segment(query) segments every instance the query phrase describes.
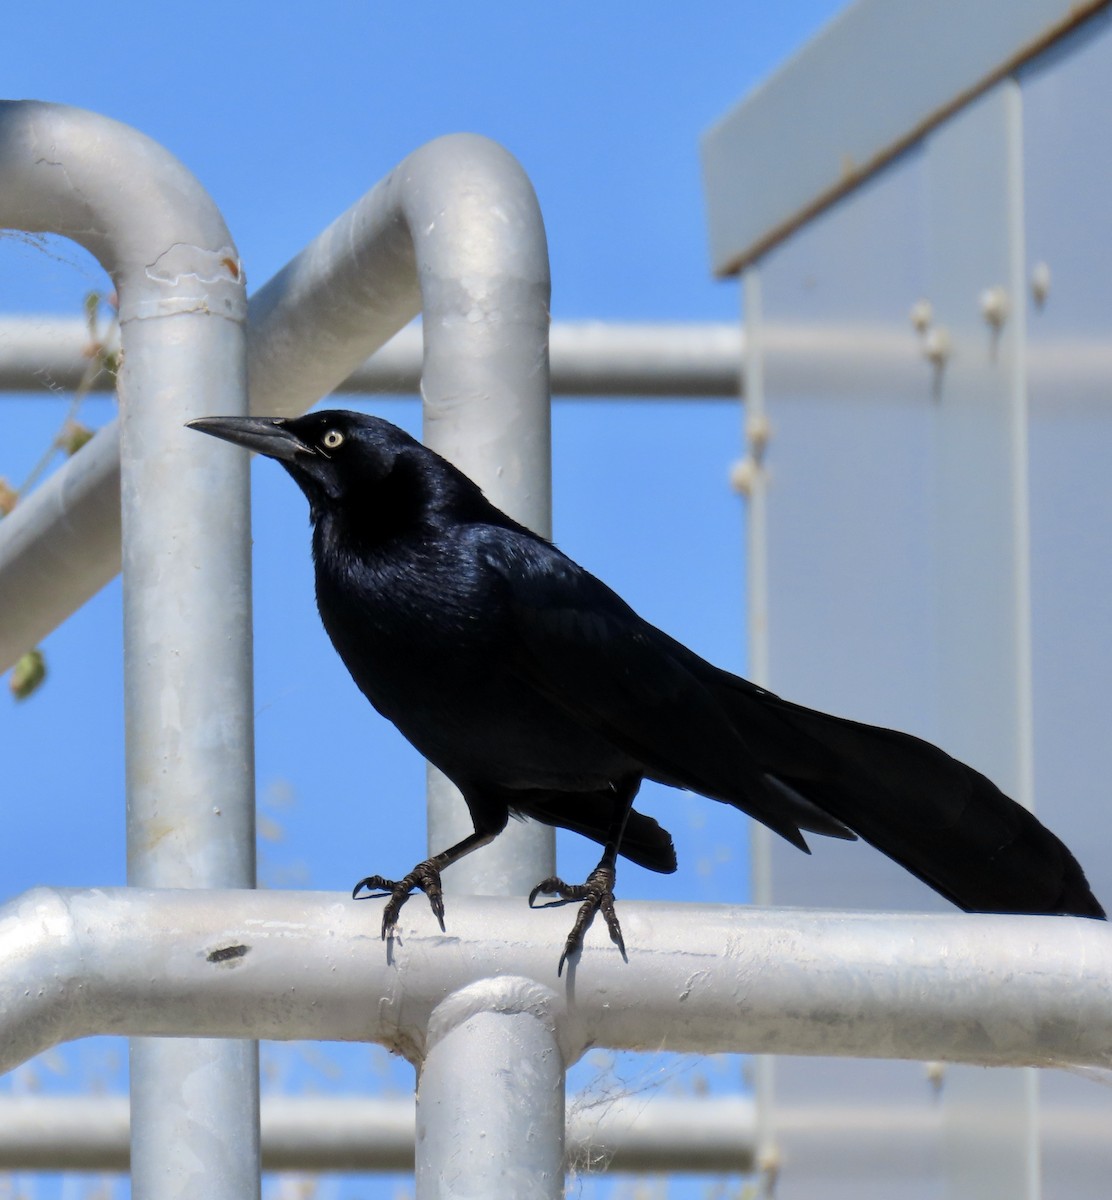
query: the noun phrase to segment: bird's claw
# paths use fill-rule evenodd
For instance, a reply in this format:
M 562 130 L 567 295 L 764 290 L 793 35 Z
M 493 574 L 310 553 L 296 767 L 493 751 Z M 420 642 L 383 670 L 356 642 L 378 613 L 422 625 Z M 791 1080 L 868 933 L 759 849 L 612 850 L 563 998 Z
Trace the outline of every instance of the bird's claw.
M 626 951 L 615 908 L 614 885 L 617 874 L 612 866 L 600 864 L 588 877 L 584 884 L 570 885 L 555 876 L 547 878 L 531 890 L 528 903 L 532 908 L 538 895 L 554 895 L 562 901 L 582 900 L 581 905 L 567 939 L 558 966 L 558 977 L 568 959 L 581 949 L 584 935 L 596 912 L 602 911 L 612 941 L 616 944 L 624 960 Z
M 440 926 L 441 930 L 445 931 L 443 895 L 439 870 L 428 861 L 419 864 L 401 880 L 395 881 L 387 879 L 380 875 L 369 876 L 358 882 L 352 890 L 352 898 L 373 898 L 377 894 L 390 896 L 383 912 L 381 934 L 384 941 L 393 933 L 401 908 L 415 889 L 423 890 L 429 901 L 430 907 Z M 364 897 L 358 896 L 365 888 L 368 894 Z

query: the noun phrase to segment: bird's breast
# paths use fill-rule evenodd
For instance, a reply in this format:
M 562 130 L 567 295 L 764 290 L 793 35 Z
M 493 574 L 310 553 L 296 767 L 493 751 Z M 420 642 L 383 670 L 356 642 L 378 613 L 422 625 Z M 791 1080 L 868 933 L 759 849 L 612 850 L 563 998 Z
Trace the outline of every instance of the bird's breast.
M 318 573 L 318 603 L 324 627 L 357 685 L 378 711 L 391 720 L 420 752 L 458 783 L 474 775 L 480 763 L 484 783 L 507 789 L 543 788 L 594 790 L 634 770 L 630 760 L 599 733 L 583 726 L 534 688 L 515 666 L 516 652 L 511 622 L 494 595 L 485 595 L 471 582 L 437 572 L 393 572 L 358 590 L 326 573 Z

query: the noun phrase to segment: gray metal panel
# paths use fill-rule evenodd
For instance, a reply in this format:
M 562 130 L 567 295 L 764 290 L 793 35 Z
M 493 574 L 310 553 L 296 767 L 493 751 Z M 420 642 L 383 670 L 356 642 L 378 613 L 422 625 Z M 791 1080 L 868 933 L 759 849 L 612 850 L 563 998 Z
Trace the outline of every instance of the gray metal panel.
M 1026 477 L 1026 392 L 1023 362 L 1023 279 L 1019 88 L 1011 81 L 1000 85 L 938 131 L 928 140 L 926 182 L 929 259 L 927 291 L 937 328 L 951 348 L 940 374 L 936 400 L 936 588 L 939 599 L 937 646 L 946 701 L 939 708 L 939 732 L 947 748 L 993 778 L 1007 793 L 1031 806 L 1030 752 L 1029 601 Z M 1004 323 L 995 329 L 980 312 L 979 299 L 995 289 L 1009 310 Z
M 767 614 L 763 629 L 753 629 L 754 663 L 767 653 L 767 682 L 788 698 L 854 718 L 895 726 L 934 740 L 939 738 L 931 556 L 934 485 L 927 453 L 933 434 L 932 373 L 907 314 L 925 288 L 922 158 L 911 154 L 900 160 L 846 204 L 830 210 L 768 256 L 760 268 L 764 313 L 759 332 L 748 309 L 750 405 L 756 403 L 757 353 L 771 434 L 767 452 Z M 867 846 L 814 837 L 809 859 L 778 838 L 772 843 L 772 903 L 872 908 L 943 908 L 935 894 Z M 849 390 L 832 359 L 828 377 L 802 392 L 794 384 L 796 350 L 777 331 L 791 327 L 804 342 L 823 325 L 858 331 L 844 362 L 860 385 L 878 348 L 887 368 L 871 389 Z M 761 601 L 754 595 L 750 611 L 760 613 Z
M 1112 900 L 1112 830 L 1108 800 L 1109 681 L 1112 677 L 1112 621 L 1108 615 L 1112 583 L 1112 366 L 1112 157 L 1107 136 L 1108 114 L 1112 109 L 1112 27 L 1106 27 L 1024 78 L 1024 176 L 1028 265 L 1050 284 L 1043 303 L 1028 300 L 1029 399 L 1035 796 L 1039 813 L 1079 852 L 1097 896 Z M 1043 1164 L 1047 1196 L 1099 1200 L 1107 1195 L 1112 1156 L 1107 1147 L 1112 1127 L 1112 1089 L 1056 1071 L 1042 1079 Z M 1088 1137 L 1069 1137 L 1054 1120 L 1065 1106 Z M 1083 374 L 1068 366 L 1084 362 Z
M 704 137 L 703 160 L 713 269 L 720 274 L 733 273 L 832 200 L 848 191 L 892 156 L 980 90 L 991 84 L 1084 17 L 1105 6 L 1106 0 L 976 0 L 932 0 L 927 4 L 893 0 L 858 0 L 757 91 L 713 126 Z
M 1052 256 L 1052 297 L 1032 315 L 1035 402 L 1028 422 L 1020 93 L 1013 81 L 998 86 L 852 196 L 805 227 L 746 273 L 751 415 L 768 419 L 771 435 L 751 500 L 753 662 L 763 681 L 792 698 L 921 733 L 988 771 L 1019 799 L 1031 801 L 1078 850 L 1100 894 L 1112 892 L 1110 840 L 1102 810 L 1104 687 L 1112 666 L 1105 599 L 1112 588 L 1112 496 L 1105 482 L 1112 445 L 1112 284 L 1105 239 L 1091 238 L 1112 207 L 1110 156 L 1075 149 L 1101 146 L 1099 123 L 1112 104 L 1112 34 L 1079 40 L 1026 79 L 1035 114 L 1025 181 L 1032 192 L 1032 256 Z M 780 1172 L 778 1196 L 936 1196 L 945 1178 L 951 1197 L 1037 1197 L 1044 1174 L 1049 1195 L 1104 1195 L 1100 1155 L 1055 1117 L 1064 1102 L 1072 1113 L 1107 1114 L 1112 1102 L 1103 1091 L 1064 1075 L 1043 1080 L 1043 1167 L 1040 1171 L 1035 1083 L 1030 1074 L 780 1059 L 762 1070 L 762 1145 Z M 758 838 L 766 853 L 757 870 L 762 902 L 916 908 L 939 903 L 925 889 L 860 846 L 818 843 L 810 862 L 776 839 Z M 837 1111 L 841 1096 L 867 1094 L 892 1111 L 894 1127 L 916 1126 L 924 1140 L 893 1166 L 883 1139 L 830 1127 L 827 1138 L 799 1138 L 797 1115 L 809 1107 Z M 858 356 L 829 357 L 830 379 L 800 388 L 799 348 L 821 344 L 823 328 L 851 338 Z M 914 301 L 931 300 L 931 335 L 950 347 L 943 364 L 931 367 L 907 317 Z M 830 1154 L 852 1136 L 862 1175 L 830 1176 Z M 993 288 L 1006 302 L 1003 323 L 995 330 L 981 308 Z M 1057 369 L 1080 350 L 1091 374 Z M 1071 295 L 1055 321 L 1060 275 Z M 1072 217 L 1077 203 L 1093 215 L 1087 223 Z
M 933 647 L 939 661 L 939 729 L 942 745 L 990 776 L 1011 796 L 1030 807 L 1033 803 L 1026 413 L 1024 337 L 1020 95 L 1018 84 L 1008 79 L 962 111 L 927 140 L 925 169 L 929 298 L 938 330 L 944 331 L 951 351 L 941 370 L 935 399 L 935 593 L 939 612 Z M 1035 1080 L 1031 1072 L 988 1072 L 955 1068 L 946 1070 L 942 1092 L 945 1122 L 943 1163 L 948 1196 L 956 1200 L 1037 1200 L 1039 1183 Z M 987 320 L 982 304 L 990 296 L 997 300 L 996 322 Z
M 752 492 L 751 569 L 752 661 L 761 680 L 792 698 L 920 733 L 981 767 L 1042 815 L 1078 852 L 1099 896 L 1112 895 L 1112 839 L 1104 784 L 1112 647 L 1106 600 L 1112 588 L 1112 491 L 1107 482 L 1112 446 L 1112 163 L 1104 130 L 1112 103 L 1112 26 L 1102 20 L 983 96 L 844 200 L 804 226 L 745 273 L 750 414 L 770 423 L 769 442 Z M 962 1197 L 1106 1196 L 1109 1161 L 1093 1131 L 1112 1124 L 1112 1094 L 1075 1076 L 1030 1074 L 780 1058 L 760 1069 L 762 1153 L 779 1171 L 777 1195 L 789 1200 L 812 1196 Z M 859 846 L 819 844 L 810 862 L 776 839 L 757 836 L 760 902 L 920 908 L 930 893 Z M 884 1139 L 836 1127 L 841 1098 L 865 1093 L 892 1112 L 893 1130 L 919 1130 L 897 1164 L 884 1156 Z M 842 338 L 846 352 L 821 356 L 830 376 L 800 365 L 800 354 Z M 806 1111 L 828 1113 L 827 1136 L 798 1137 L 799 1116 Z M 913 302 L 930 300 L 930 329 L 918 341 L 907 318 Z M 830 1172 L 836 1143 L 855 1156 L 861 1174 Z M 998 330 L 986 319 L 982 301 L 994 289 L 1003 306 Z M 1027 300 L 1029 275 L 1036 266 L 1042 300 Z M 948 349 L 934 368 L 923 354 L 930 344 Z
M 1035 789 L 1039 812 L 1078 847 L 1096 894 L 1112 900 L 1112 824 L 1109 820 L 1107 748 L 1112 670 L 1112 622 L 1108 612 L 1112 589 L 1112 492 L 1108 469 L 1112 458 L 1112 154 L 1107 141 L 1107 115 L 1112 109 L 1112 27 L 1053 71 L 1035 74 L 1024 86 L 1025 162 L 1028 262 L 1048 267 L 1052 281 L 1044 304 L 1029 303 L 1031 528 L 1034 715 L 1036 732 Z M 1081 344 L 1090 348 L 1088 378 L 1083 380 L 1039 364 L 1055 364 Z
M 925 288 L 922 158 L 908 154 L 845 203 L 825 213 L 746 272 L 747 394 L 749 420 L 764 413 L 770 424 L 765 477 L 750 497 L 749 601 L 753 674 L 790 699 L 937 738 L 937 681 L 931 646 L 934 614 L 930 598 L 932 478 L 924 448 L 932 438 L 932 373 L 907 314 Z M 759 1158 L 775 1172 L 777 1200 L 934 1200 L 939 1188 L 941 1118 L 932 1079 L 922 1064 L 777 1057 L 761 1060 L 757 1073 Z M 931 891 L 869 847 L 814 837 L 810 858 L 762 829 L 753 830 L 757 903 L 894 909 L 946 907 Z M 801 379 L 801 357 L 833 331 L 843 339 L 843 354 L 822 356 L 828 372 Z M 846 1102 L 866 1099 L 889 1113 L 889 1121 L 871 1129 L 843 1124 Z

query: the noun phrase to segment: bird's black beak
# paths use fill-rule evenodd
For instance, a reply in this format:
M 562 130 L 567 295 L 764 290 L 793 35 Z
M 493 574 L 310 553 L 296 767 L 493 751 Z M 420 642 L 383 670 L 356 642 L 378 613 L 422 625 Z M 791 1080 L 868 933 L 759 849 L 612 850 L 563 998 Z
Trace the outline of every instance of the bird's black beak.
M 293 461 L 297 458 L 314 455 L 315 451 L 304 443 L 288 428 L 285 420 L 280 418 L 235 417 L 207 417 L 187 422 L 188 427 L 281 461 Z

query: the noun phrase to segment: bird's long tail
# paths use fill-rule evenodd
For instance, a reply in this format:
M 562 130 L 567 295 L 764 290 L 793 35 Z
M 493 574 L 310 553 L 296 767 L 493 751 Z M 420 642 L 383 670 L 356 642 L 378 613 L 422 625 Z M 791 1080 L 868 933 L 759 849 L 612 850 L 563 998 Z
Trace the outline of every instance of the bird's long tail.
M 985 776 L 929 743 L 906 734 L 832 716 L 785 701 L 726 672 L 715 672 L 714 693 L 760 766 L 770 777 L 861 837 L 967 912 L 1054 913 L 1103 918 L 1105 914 L 1071 851 L 1027 810 L 1009 798 Z

